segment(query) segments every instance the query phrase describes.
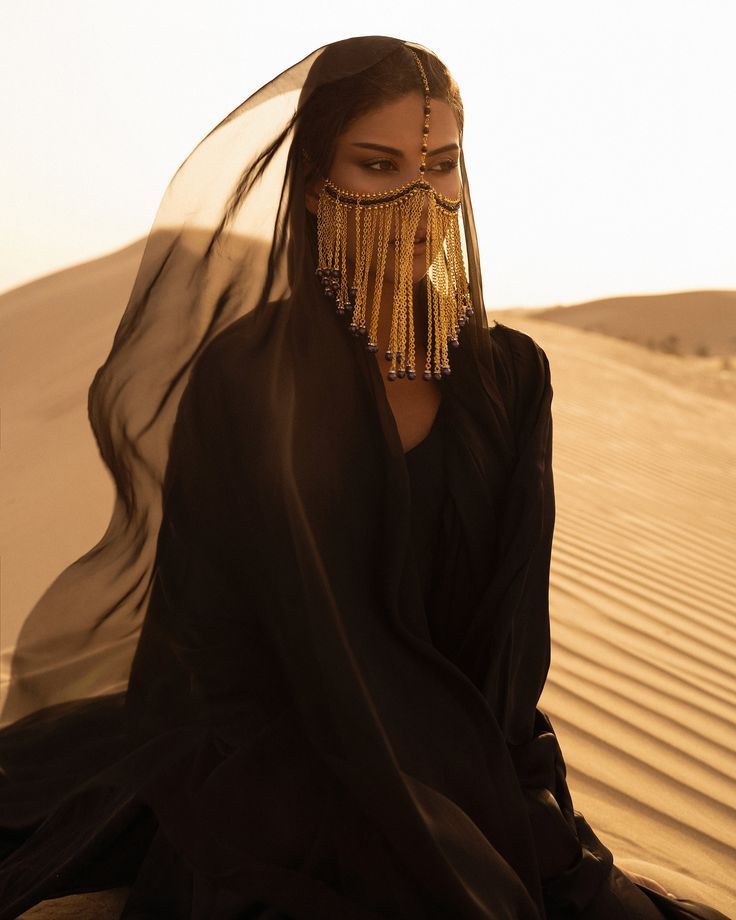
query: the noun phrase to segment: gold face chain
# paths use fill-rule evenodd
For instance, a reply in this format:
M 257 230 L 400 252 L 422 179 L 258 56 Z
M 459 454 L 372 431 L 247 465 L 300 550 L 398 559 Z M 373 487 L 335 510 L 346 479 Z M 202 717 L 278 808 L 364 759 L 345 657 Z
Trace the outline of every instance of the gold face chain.
M 326 194 L 343 204 L 357 206 L 387 206 L 395 201 L 407 196 L 416 190 L 428 191 L 432 193 L 437 204 L 449 211 L 455 211 L 459 209 L 461 204 L 461 198 L 451 199 L 436 191 L 431 184 L 422 179 L 416 179 L 406 184 L 384 192 L 372 193 L 356 193 L 338 187 L 327 178 L 324 184 L 324 190 Z
M 382 291 L 391 232 L 395 227 L 393 298 L 389 343 L 384 357 L 392 363 L 387 378 L 416 378 L 413 304 L 413 284 L 415 237 L 423 209 L 427 208 L 426 249 L 427 307 L 427 355 L 423 378 L 439 380 L 450 373 L 448 346 L 457 347 L 459 342 L 457 331 L 473 313 L 459 226 L 459 217 L 462 198 L 451 199 L 437 192 L 425 179 L 431 105 L 429 84 L 421 61 L 412 49 L 408 49 L 418 65 L 424 91 L 424 122 L 418 178 L 397 188 L 375 193 L 360 193 L 338 187 L 328 179 L 324 180 L 317 207 L 318 259 L 316 274 L 327 297 L 335 301 L 337 315 L 351 314 L 350 330 L 356 335 L 367 336 L 366 348 L 374 353 L 378 350 L 377 333 Z M 355 244 L 352 285 L 348 285 L 348 232 L 352 225 Z M 366 307 L 369 302 L 370 267 L 374 268 L 370 333 L 366 325 Z

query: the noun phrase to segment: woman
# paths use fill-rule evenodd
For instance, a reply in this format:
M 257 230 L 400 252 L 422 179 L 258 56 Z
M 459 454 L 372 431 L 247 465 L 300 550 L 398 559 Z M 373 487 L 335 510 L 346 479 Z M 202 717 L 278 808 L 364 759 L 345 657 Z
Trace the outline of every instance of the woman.
M 457 87 L 439 59 L 417 44 L 374 35 L 322 47 L 257 92 L 202 141 L 172 180 L 149 238 L 134 289 L 109 356 L 90 387 L 90 419 L 119 493 L 112 522 L 102 542 L 61 576 L 32 613 L 17 647 L 2 736 L 0 919 L 11 918 L 44 897 L 130 884 L 123 918 L 563 918 L 721 918 L 717 910 L 667 895 L 654 881 L 624 875 L 570 800 L 561 752 L 548 716 L 536 707 L 549 667 L 548 575 L 554 516 L 550 369 L 544 350 L 520 331 L 486 323 L 470 194 L 462 153 L 463 111 Z

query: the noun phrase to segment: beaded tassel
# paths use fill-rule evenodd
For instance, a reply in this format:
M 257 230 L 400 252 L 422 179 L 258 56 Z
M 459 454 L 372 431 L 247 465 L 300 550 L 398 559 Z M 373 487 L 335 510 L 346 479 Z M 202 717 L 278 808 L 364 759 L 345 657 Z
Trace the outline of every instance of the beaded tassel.
M 473 313 L 459 226 L 460 199 L 449 199 L 436 192 L 424 178 L 430 108 L 429 84 L 419 58 L 412 52 L 421 73 L 425 95 L 423 139 L 419 178 L 399 188 L 380 193 L 360 194 L 339 188 L 326 178 L 319 197 L 317 215 L 318 245 L 318 265 L 316 271 L 327 296 L 335 301 L 337 314 L 350 314 L 350 331 L 367 338 L 366 347 L 374 353 L 378 350 L 377 333 L 387 259 L 392 257 L 394 269 L 392 314 L 388 349 L 384 355 L 391 364 L 387 379 L 416 378 L 413 300 L 413 270 L 416 232 L 425 208 L 427 213 L 425 249 L 427 286 L 427 355 L 423 378 L 439 380 L 450 373 L 448 346 L 457 347 L 459 342 L 457 331 Z M 351 226 L 355 244 L 352 283 L 348 283 L 347 241 Z M 369 298 L 371 302 L 370 330 L 366 327 Z M 374 270 L 372 291 L 370 287 L 370 268 Z M 393 230 L 393 253 L 388 252 Z
M 427 208 L 426 240 L 427 308 L 427 358 L 423 377 L 439 379 L 450 373 L 448 346 L 456 347 L 459 343 L 457 331 L 473 313 L 462 248 L 458 216 L 460 206 L 442 197 L 425 182 L 418 180 L 387 196 L 354 196 L 326 181 L 318 203 L 318 274 L 327 296 L 334 299 L 338 315 L 350 314 L 350 331 L 367 337 L 366 347 L 372 352 L 378 351 L 377 332 L 387 258 L 393 258 L 394 278 L 391 329 L 386 359 L 392 363 L 387 378 L 416 377 L 413 302 L 414 242 L 422 211 Z M 354 274 L 349 284 L 346 255 L 348 227 L 351 223 L 355 240 Z M 392 229 L 396 229 L 392 254 L 388 251 Z M 366 326 L 369 298 L 371 303 L 370 331 Z M 374 265 L 374 282 L 371 291 L 369 270 Z

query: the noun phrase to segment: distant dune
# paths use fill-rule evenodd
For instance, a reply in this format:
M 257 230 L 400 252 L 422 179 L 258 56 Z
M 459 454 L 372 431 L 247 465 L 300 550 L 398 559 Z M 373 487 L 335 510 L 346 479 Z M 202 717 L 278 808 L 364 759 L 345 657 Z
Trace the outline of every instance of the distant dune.
M 565 306 L 556 306 L 522 311 L 526 316 L 597 332 L 644 345 L 653 350 L 702 356 L 715 355 L 736 355 L 736 291 L 723 290 L 704 290 L 661 294 L 620 296 Z
M 733 353 L 733 293 L 707 292 L 712 310 L 695 294 L 603 301 L 545 312 L 543 318 L 491 310 L 490 316 L 529 333 L 548 353 L 552 372 L 557 520 L 551 572 L 552 666 L 540 704 L 553 721 L 565 756 L 574 804 L 613 852 L 617 863 L 656 879 L 678 895 L 703 901 L 736 918 L 736 435 L 736 371 L 725 368 L 722 354 Z M 90 548 L 104 532 L 112 506 L 112 484 L 100 461 L 86 418 L 86 388 L 105 357 L 134 278 L 140 250 L 135 247 L 39 280 L 0 297 L 0 371 L 3 393 L 1 471 L 4 480 L 1 513 L 3 643 L 9 647 L 31 606 L 61 568 Z M 118 917 L 125 891 L 50 901 L 27 914 L 35 918 Z M 707 343 L 712 356 L 665 354 L 622 339 L 623 332 L 656 338 L 672 332 L 688 350 Z M 614 316 L 619 302 L 622 319 L 602 331 L 584 327 Z
M 530 321 L 575 329 L 581 333 L 580 344 L 592 352 L 602 348 L 619 360 L 681 386 L 736 404 L 736 292 L 683 293 L 685 294 L 595 301 L 574 306 L 537 309 L 512 308 L 488 310 L 489 319 L 520 327 Z M 617 314 L 612 304 L 620 304 L 621 316 Z M 710 307 L 705 306 L 711 296 Z

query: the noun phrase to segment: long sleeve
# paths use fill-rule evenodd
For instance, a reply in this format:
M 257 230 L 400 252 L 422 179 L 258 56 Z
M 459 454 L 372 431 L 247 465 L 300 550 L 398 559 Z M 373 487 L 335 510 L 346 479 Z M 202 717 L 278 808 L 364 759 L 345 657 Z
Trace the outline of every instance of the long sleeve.
M 566 777 L 566 764 L 550 718 L 543 710 L 535 708 L 534 736 L 524 744 L 509 746 L 526 802 L 534 839 L 547 911 L 583 910 L 594 898 L 611 870 L 613 859 L 611 852 L 597 837 L 583 815 L 575 810 Z
M 526 334 L 502 326 L 508 356 L 507 379 L 512 396 L 512 419 L 517 438 L 518 462 L 511 485 L 507 521 L 532 548 L 517 545 L 517 554 L 504 564 L 517 574 L 507 593 L 515 603 L 506 640 L 506 652 L 498 671 L 505 676 L 506 686 L 500 691 L 505 735 L 528 810 L 547 910 L 583 911 L 603 885 L 613 865 L 612 853 L 596 836 L 582 815 L 575 811 L 567 781 L 565 761 L 550 718 L 538 705 L 550 665 L 549 577 L 556 508 L 553 467 L 552 381 L 549 361 L 544 350 Z

